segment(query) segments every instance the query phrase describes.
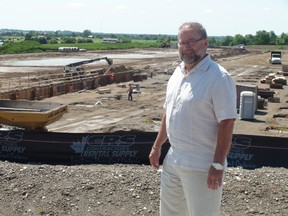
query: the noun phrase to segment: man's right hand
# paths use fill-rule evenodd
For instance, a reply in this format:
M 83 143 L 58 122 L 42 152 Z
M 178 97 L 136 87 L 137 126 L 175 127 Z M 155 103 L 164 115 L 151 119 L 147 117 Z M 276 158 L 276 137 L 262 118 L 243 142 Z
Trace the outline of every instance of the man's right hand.
M 157 148 L 152 147 L 151 151 L 149 155 L 150 164 L 156 169 L 158 170 L 160 165 L 159 166 L 159 161 L 161 154 L 161 147 Z

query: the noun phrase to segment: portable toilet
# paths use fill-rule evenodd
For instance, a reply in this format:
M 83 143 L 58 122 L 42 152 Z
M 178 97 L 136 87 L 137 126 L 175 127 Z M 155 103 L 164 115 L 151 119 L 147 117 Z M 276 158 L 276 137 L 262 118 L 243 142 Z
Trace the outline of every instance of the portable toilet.
M 240 95 L 240 110 L 239 108 L 240 119 L 254 119 L 254 116 L 256 108 L 256 104 L 255 93 L 254 93 L 250 91 L 242 91 Z

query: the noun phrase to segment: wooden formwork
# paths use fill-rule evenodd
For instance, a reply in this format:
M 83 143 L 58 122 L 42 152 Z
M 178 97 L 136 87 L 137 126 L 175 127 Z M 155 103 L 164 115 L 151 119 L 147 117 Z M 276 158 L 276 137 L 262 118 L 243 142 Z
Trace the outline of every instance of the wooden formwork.
M 79 77 L 72 78 L 70 79 L 56 80 L 47 84 L 43 83 L 33 86 L 20 89 L 13 90 L 9 90 L 5 92 L 0 92 L 0 99 L 21 100 L 21 99 L 26 100 L 41 100 L 46 98 L 79 91 L 85 89 L 93 89 L 97 88 L 101 86 L 105 86 L 114 83 L 118 83 L 127 82 L 132 80 L 141 81 L 144 79 L 147 79 L 147 74 L 146 77 L 142 74 L 136 76 L 136 80 L 134 74 L 135 72 L 131 70 L 126 72 L 124 66 L 122 67 L 118 67 L 115 69 L 115 73 L 112 73 L 104 75 Z

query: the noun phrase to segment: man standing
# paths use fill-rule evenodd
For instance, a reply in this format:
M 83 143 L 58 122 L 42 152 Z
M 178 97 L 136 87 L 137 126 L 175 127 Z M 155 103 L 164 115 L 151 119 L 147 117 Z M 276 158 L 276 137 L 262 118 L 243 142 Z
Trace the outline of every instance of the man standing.
M 164 107 L 165 109 L 158 134 L 150 153 L 149 158 L 151 165 L 157 169 L 159 168 L 159 160 L 161 153 L 161 147 L 168 138 L 171 146 L 163 162 L 163 171 L 161 175 L 160 212 L 160 216 L 216 216 L 220 215 L 220 208 L 222 196 L 222 187 L 224 175 L 224 171 L 227 166 L 227 162 L 226 158 L 231 146 L 234 121 L 237 116 L 236 105 L 236 89 L 234 81 L 226 70 L 211 59 L 210 55 L 207 54 L 208 42 L 207 34 L 205 29 L 200 23 L 192 22 L 181 24 L 178 33 L 178 47 L 179 55 L 182 61 L 180 65 L 175 70 L 168 83 Z
M 131 84 L 129 84 L 128 93 L 128 100 L 131 101 L 133 100 L 132 93 L 133 93 L 133 89 Z

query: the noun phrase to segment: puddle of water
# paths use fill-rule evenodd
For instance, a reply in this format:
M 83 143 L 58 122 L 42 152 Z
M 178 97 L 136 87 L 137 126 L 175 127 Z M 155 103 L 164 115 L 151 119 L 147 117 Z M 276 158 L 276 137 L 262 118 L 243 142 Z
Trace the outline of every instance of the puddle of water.
M 56 66 L 64 66 L 68 64 L 77 62 L 82 61 L 90 60 L 91 59 L 72 58 L 53 58 L 53 59 L 33 60 L 29 60 L 17 61 L 9 62 L 9 65 L 16 66 L 37 66 L 41 67 Z M 120 55 L 116 54 L 114 55 L 109 55 L 109 58 L 133 59 L 142 58 L 149 58 L 154 57 L 150 55 L 136 54 L 126 54 Z M 104 63 L 101 61 L 95 61 L 88 64 L 99 64 Z
M 89 59 L 77 58 L 52 58 L 50 59 L 49 59 L 27 60 L 6 62 L 5 65 L 20 66 L 63 66 L 72 63 L 86 60 L 90 60 Z M 156 52 L 148 52 L 150 53 L 145 52 L 120 54 L 112 54 L 107 55 L 108 58 L 117 59 L 138 59 L 153 58 L 161 56 L 168 56 L 166 55 L 174 56 L 178 56 L 178 52 L 176 51 L 164 52 L 166 53 L 160 52 L 161 51 L 158 52 L 154 51 Z M 99 61 L 93 62 L 96 63 L 98 62 L 99 65 Z M 94 63 L 89 63 L 92 64 Z
M 71 58 L 53 58 L 55 59 L 51 59 L 35 60 L 27 60 L 11 62 L 12 65 L 17 66 L 63 66 L 72 63 L 87 60 L 89 59 Z

